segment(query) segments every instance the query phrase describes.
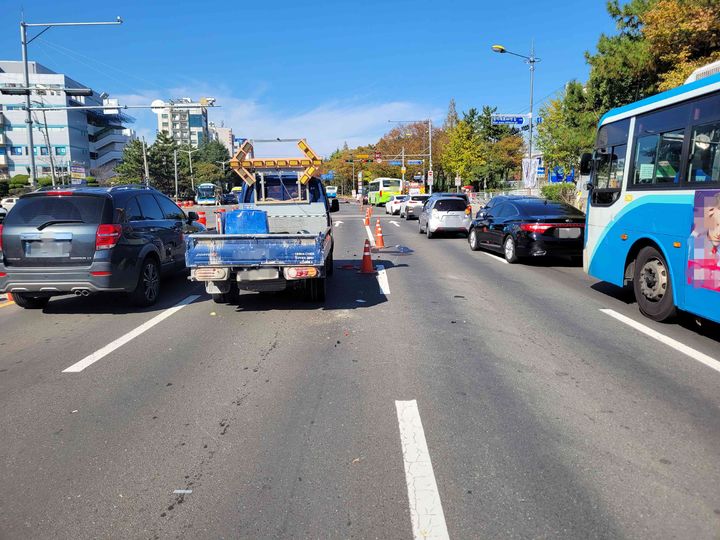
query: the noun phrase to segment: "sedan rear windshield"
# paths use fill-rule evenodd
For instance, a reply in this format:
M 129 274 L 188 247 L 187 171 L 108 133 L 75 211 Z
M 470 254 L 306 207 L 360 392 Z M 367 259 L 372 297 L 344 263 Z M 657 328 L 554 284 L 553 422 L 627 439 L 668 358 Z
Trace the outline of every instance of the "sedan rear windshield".
M 524 201 L 515 201 L 517 206 L 521 209 L 522 213 L 526 215 L 538 216 L 549 215 L 565 215 L 575 217 L 583 217 L 583 215 L 580 211 L 573 207 L 563 203 L 540 200 L 528 200 Z
M 442 199 L 437 201 L 433 209 L 440 211 L 465 211 L 467 204 L 461 199 L 454 198 L 450 199 Z
M 422 202 L 427 200 L 428 198 L 429 200 L 429 196 L 412 196 L 411 199 L 413 201 L 418 201 Z
M 75 195 L 70 196 L 36 196 L 19 199 L 5 220 L 4 226 L 25 226 L 38 227 L 52 221 L 100 224 L 103 220 L 103 211 L 106 201 L 106 197 Z

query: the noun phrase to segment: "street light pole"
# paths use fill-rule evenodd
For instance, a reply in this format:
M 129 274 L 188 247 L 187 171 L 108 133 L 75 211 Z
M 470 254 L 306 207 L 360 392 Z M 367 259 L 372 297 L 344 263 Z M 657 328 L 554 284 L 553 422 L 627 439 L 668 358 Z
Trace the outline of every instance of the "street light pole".
M 535 64 L 541 60 L 535 56 L 534 41 L 531 46 L 530 56 L 527 56 L 509 51 L 502 45 L 493 45 L 492 50 L 497 53 L 504 54 L 508 54 L 520 57 L 524 59 L 525 63 L 529 64 L 530 72 L 530 111 L 528 151 L 528 157 L 532 159 L 533 141 L 533 108 L 534 104 L 533 102 L 534 82 Z
M 177 153 L 177 149 L 175 149 L 174 152 L 174 168 L 175 190 L 175 199 L 177 202 L 178 198 L 178 174 Z
M 122 19 L 118 16 L 116 21 L 108 22 L 78 22 L 56 23 L 26 23 L 24 20 L 20 22 L 21 44 L 22 56 L 26 102 L 26 119 L 30 160 L 30 183 L 35 186 L 36 180 L 36 167 L 34 151 L 33 130 L 32 126 L 33 122 L 31 114 L 31 93 L 29 77 L 29 71 L 27 49 L 27 45 L 46 31 L 55 26 L 80 26 L 113 25 L 122 24 Z M 42 27 L 46 27 L 31 39 L 27 41 L 27 28 L 32 27 Z
M 197 149 L 193 150 L 181 150 L 188 153 L 189 159 L 189 165 L 191 180 L 191 188 L 193 192 L 195 191 L 194 184 L 194 177 L 192 163 L 192 153 L 196 152 L 200 149 Z

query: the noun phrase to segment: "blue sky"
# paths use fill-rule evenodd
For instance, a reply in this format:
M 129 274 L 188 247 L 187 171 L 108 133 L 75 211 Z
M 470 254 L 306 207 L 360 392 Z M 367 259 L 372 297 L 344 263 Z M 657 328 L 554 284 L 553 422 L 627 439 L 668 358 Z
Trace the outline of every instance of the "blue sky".
M 29 57 L 98 90 L 106 91 L 126 104 L 146 104 L 157 98 L 214 96 L 222 107 L 211 112 L 211 119 L 231 126 L 237 135 L 255 137 L 305 137 L 325 155 L 347 140 L 350 145 L 373 142 L 389 128 L 388 120 L 409 120 L 430 117 L 440 122 L 451 98 L 455 98 L 459 110 L 487 104 L 498 107 L 498 112 L 521 113 L 528 110 L 529 72 L 520 58 L 492 53 L 490 46 L 497 42 L 514 51 L 526 54 L 534 37 L 539 62 L 536 74 L 536 100 L 548 97 L 573 78 L 585 79 L 588 71 L 582 53 L 594 47 L 601 32 L 614 32 L 603 0 L 489 2 L 478 0 L 354 2 L 333 1 L 197 2 L 158 0 L 94 3 L 39 0 L 0 0 L 0 56 L 4 59 L 20 59 L 18 22 L 23 4 L 27 22 L 111 20 L 120 14 L 126 22 L 118 27 L 54 28 L 30 44 Z M 134 113 L 136 131 L 152 139 L 156 122 L 152 112 Z

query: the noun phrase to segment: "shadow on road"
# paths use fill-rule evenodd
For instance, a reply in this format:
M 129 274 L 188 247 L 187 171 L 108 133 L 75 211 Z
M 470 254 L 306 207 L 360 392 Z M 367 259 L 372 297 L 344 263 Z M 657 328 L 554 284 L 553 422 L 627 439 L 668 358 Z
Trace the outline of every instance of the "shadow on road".
M 121 293 L 101 293 L 85 297 L 67 296 L 59 296 L 51 299 L 43 313 L 50 315 L 63 314 L 104 314 L 121 315 L 131 313 L 150 313 L 162 311 L 173 306 L 183 299 L 192 294 L 199 294 L 205 297 L 202 285 L 188 281 L 186 272 L 162 279 L 159 300 L 155 305 L 143 308 L 133 305 L 128 295 Z M 195 301 L 201 301 L 202 298 Z
M 326 302 L 313 302 L 306 300 L 304 296 L 305 292 L 301 288 L 272 293 L 242 292 L 237 307 L 237 311 L 307 310 L 340 310 L 369 308 L 387 302 L 387 298 L 381 291 L 375 274 L 359 274 L 360 259 L 346 259 L 334 261 L 334 274 L 327 279 Z M 391 260 L 381 259 L 374 259 L 373 263 L 375 267 L 382 265 L 390 277 L 397 270 L 409 266 L 405 264 L 394 264 Z

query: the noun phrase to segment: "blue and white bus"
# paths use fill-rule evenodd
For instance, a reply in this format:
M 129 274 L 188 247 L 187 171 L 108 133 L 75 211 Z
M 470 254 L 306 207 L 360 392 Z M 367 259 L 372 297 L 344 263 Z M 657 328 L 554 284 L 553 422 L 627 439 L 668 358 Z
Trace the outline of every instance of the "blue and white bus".
M 654 320 L 668 320 L 679 309 L 720 323 L 720 146 L 720 62 L 696 71 L 682 86 L 610 111 L 601 118 L 593 154 L 585 154 L 581 161 L 581 172 L 590 174 L 584 261 L 585 270 L 593 277 L 620 286 L 632 286 L 640 311 Z
M 199 205 L 214 205 L 219 204 L 218 197 L 219 199 L 219 189 L 214 183 L 202 183 L 196 186 L 196 203 Z

